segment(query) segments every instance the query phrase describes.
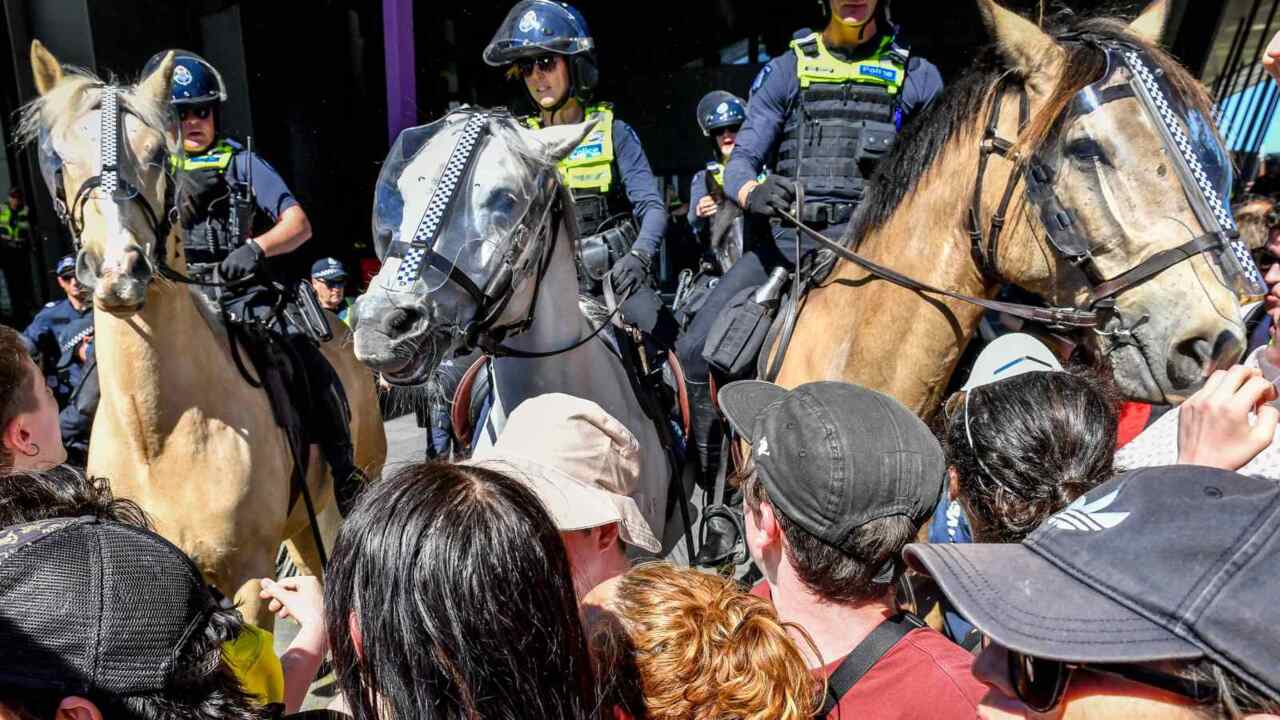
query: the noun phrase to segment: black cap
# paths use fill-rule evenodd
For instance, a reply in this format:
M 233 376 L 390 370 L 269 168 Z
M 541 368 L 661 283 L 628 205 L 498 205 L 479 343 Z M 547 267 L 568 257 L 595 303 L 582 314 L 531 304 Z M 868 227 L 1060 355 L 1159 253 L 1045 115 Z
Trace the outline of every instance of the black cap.
M 772 504 L 793 522 L 827 544 L 852 554 L 852 531 L 870 521 L 891 516 L 907 516 L 919 525 L 931 514 L 941 494 L 945 469 L 944 455 L 936 439 L 921 420 L 892 397 L 859 386 L 838 382 L 811 382 L 789 391 L 771 383 L 751 380 L 731 383 L 719 391 L 717 401 L 734 430 L 752 445 L 753 460 Z
M 1134 663 L 1209 657 L 1274 700 L 1280 699 L 1280 636 L 1274 611 L 1280 574 L 1280 483 L 1198 466 L 1149 467 L 1128 473 L 1093 489 L 1041 525 L 1020 544 L 912 544 L 905 549 L 909 563 L 932 575 L 959 612 L 998 644 L 1034 657 L 1081 663 Z
M 190 558 L 155 533 L 130 525 L 83 517 L 40 521 L 0 529 L 0 686 L 83 694 L 96 691 L 117 696 L 163 690 L 179 669 L 178 661 L 191 638 L 204 631 L 217 604 Z

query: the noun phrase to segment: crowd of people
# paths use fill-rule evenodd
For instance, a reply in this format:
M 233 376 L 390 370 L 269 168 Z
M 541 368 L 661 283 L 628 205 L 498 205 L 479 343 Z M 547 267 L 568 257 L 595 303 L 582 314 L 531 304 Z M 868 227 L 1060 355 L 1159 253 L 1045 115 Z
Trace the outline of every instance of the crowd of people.
M 667 491 L 642 481 L 639 442 L 626 426 L 591 400 L 549 392 L 514 407 L 494 444 L 463 460 L 407 464 L 348 496 L 324 577 L 261 578 L 261 598 L 278 620 L 297 625 L 288 647 L 277 655 L 272 629 L 250 625 L 184 552 L 155 532 L 143 508 L 73 466 L 86 449 L 94 361 L 92 308 L 73 257 L 56 266 L 67 300 L 50 304 L 24 333 L 0 324 L 0 720 L 154 720 L 297 717 L 620 720 L 801 720 L 805 718 L 1280 718 L 1280 635 L 1268 610 L 1280 561 L 1280 231 L 1258 255 L 1271 291 L 1253 322 L 1259 338 L 1240 365 L 1214 371 L 1194 395 L 1129 439 L 1109 378 L 1070 362 L 1031 334 L 1007 333 L 984 348 L 931 427 L 888 394 L 843 382 L 812 382 L 789 389 L 757 379 L 732 382 L 711 393 L 703 343 L 724 306 L 805 248 L 793 229 L 774 222 L 772 244 L 753 246 L 704 300 L 685 351 L 698 398 L 726 420 L 741 457 L 730 480 L 753 585 L 727 575 L 653 560 L 664 544 L 653 526 Z M 810 111 L 828 109 L 845 90 L 811 89 L 804 76 L 859 57 L 880 67 L 867 114 L 887 132 L 928 103 L 941 87 L 936 68 L 899 50 L 872 3 L 832 5 L 829 32 L 804 36 L 762 75 L 749 102 L 719 94 L 698 116 L 718 152 L 688 213 L 700 232 L 721 207 L 715 188 L 761 218 L 788 207 L 797 189 L 814 200 L 804 219 L 835 236 L 845 227 L 867 178 L 834 148 L 802 160 L 779 152 Z M 608 152 L 572 157 L 564 170 L 579 213 L 609 258 L 579 278 L 588 292 L 606 278 L 616 289 L 644 289 L 665 220 L 639 140 L 606 103 L 582 104 L 572 89 L 595 83 L 590 38 L 579 12 L 547 0 L 517 3 L 484 56 L 524 82 L 540 110 L 531 127 L 597 119 L 603 127 L 583 142 Z M 213 131 L 225 91 L 212 66 L 191 55 L 175 99 L 192 143 L 193 206 L 182 209 L 199 266 L 212 277 L 252 277 L 266 258 L 305 243 L 310 225 L 283 183 L 259 196 L 257 238 L 226 236 L 240 222 L 212 210 L 257 159 Z M 311 293 L 345 323 L 350 307 L 343 264 L 325 257 L 310 269 Z M 695 429 L 691 450 L 706 473 L 719 466 L 719 439 Z M 331 672 L 336 690 L 324 709 L 304 710 L 315 677 Z M 849 182 L 806 189 L 794 180 L 814 167 Z M 640 227 L 620 231 L 610 222 L 624 205 L 636 213 Z M 340 438 L 332 438 L 334 472 L 351 464 Z M 833 129 L 833 115 L 820 113 L 813 129 Z M 765 157 L 779 157 L 778 173 L 762 174 Z

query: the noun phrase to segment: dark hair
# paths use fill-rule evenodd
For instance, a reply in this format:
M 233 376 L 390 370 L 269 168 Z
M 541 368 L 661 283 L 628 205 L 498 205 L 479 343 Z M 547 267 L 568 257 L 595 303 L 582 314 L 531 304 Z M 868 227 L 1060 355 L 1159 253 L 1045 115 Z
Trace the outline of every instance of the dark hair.
M 326 622 L 338 684 L 356 720 L 394 719 L 561 718 L 578 720 L 598 715 L 592 670 L 565 549 L 552 520 L 532 492 L 516 480 L 491 470 L 440 463 L 413 464 L 367 489 L 343 524 L 329 564 L 325 596 Z M 358 651 L 348 620 L 353 617 L 361 640 Z
M 824 542 L 795 523 L 776 505 L 770 502 L 767 491 L 759 479 L 753 462 L 749 460 L 737 476 L 748 508 L 755 513 L 764 502 L 770 504 L 785 538 L 784 552 L 800 580 L 811 592 L 828 601 L 844 604 L 859 603 L 881 598 L 891 591 L 893 584 L 873 582 L 887 562 L 893 562 L 895 580 L 904 567 L 900 551 L 913 539 L 921 525 L 906 516 L 897 515 L 880 518 L 868 522 L 854 529 L 852 544 L 857 552 L 850 554 Z
M 106 479 L 88 477 L 68 466 L 59 466 L 48 470 L 0 472 L 0 527 L 54 518 L 89 516 L 136 526 L 152 530 L 151 524 L 141 507 L 131 500 L 114 496 Z
M 1104 382 L 1083 372 L 1030 372 L 969 391 L 967 399 L 952 404 L 942 437 L 949 464 L 956 470 L 962 503 L 974 524 L 975 542 L 1018 543 L 1044 520 L 1080 496 L 1113 476 L 1117 436 L 1117 417 L 1114 398 Z
M 10 327 L 0 324 L 0 431 L 1 433 L 18 414 L 34 410 L 36 406 L 36 396 L 28 389 L 31 376 L 30 353 L 23 337 L 19 332 Z M 13 462 L 12 454 L 0 442 L 0 468 L 11 466 Z
M 223 644 L 239 635 L 243 625 L 239 612 L 225 607 L 214 612 L 203 632 L 192 638 L 176 664 L 180 668 L 163 691 L 127 696 L 117 696 L 100 692 L 83 693 L 83 697 L 93 702 L 108 720 L 267 720 L 270 711 L 256 705 L 244 691 L 239 680 L 223 658 Z M 0 686 L 0 706 L 16 714 L 20 720 L 52 720 L 58 705 L 70 693 L 63 691 L 38 691 Z

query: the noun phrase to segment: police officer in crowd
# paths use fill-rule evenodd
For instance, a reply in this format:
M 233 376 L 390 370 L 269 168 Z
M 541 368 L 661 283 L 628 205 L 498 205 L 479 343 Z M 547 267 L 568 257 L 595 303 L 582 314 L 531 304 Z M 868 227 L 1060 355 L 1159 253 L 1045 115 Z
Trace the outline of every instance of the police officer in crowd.
M 180 161 L 186 190 L 182 204 L 182 220 L 187 233 L 184 247 L 191 274 L 201 279 L 213 280 L 215 273 L 225 282 L 238 282 L 256 275 L 267 257 L 285 254 L 302 245 L 311 235 L 311 227 L 305 212 L 278 173 L 255 153 L 247 152 L 241 144 L 218 130 L 220 105 L 227 99 L 226 87 L 218 71 L 199 55 L 177 49 L 171 87 L 172 103 L 180 121 L 184 154 Z M 167 51 L 155 54 L 144 69 L 143 77 L 162 61 Z
M 30 234 L 29 217 L 22 193 L 18 187 L 10 190 L 6 205 L 0 207 L 0 243 L 14 248 L 24 248 L 29 245 Z
M 321 307 L 336 314 L 343 323 L 350 325 L 349 316 L 353 301 L 345 296 L 345 292 L 348 276 L 343 264 L 335 258 L 327 257 L 316 261 L 312 266 L 310 276 L 311 283 Z
M 68 452 L 69 464 L 83 466 L 87 453 L 92 420 L 99 399 L 96 368 L 92 345 L 94 327 L 91 290 L 79 284 L 76 277 L 74 256 L 68 255 L 59 260 L 55 269 L 58 283 L 66 295 L 64 299 L 47 303 L 23 332 L 59 404 L 59 419 L 64 445 Z
M 704 136 L 711 138 L 714 145 L 715 158 L 693 176 L 690 187 L 688 222 L 702 240 L 708 231 L 708 219 L 718 211 L 719 204 L 708 192 L 708 174 L 712 177 L 715 185 L 723 191 L 725 166 L 735 146 L 737 135 L 746 117 L 746 103 L 740 98 L 726 91 L 716 90 L 705 95 L 699 103 L 696 111 L 697 121 Z
M 770 222 L 772 239 L 750 238 L 743 255 L 718 283 L 678 343 L 677 351 L 689 382 L 696 419 L 693 438 L 704 473 L 714 470 L 719 461 L 718 425 L 709 398 L 709 365 L 702 355 L 714 322 L 740 292 L 764 284 L 775 267 L 793 268 L 816 243 L 780 219 L 778 211 L 790 211 L 800 198 L 799 219 L 828 238 L 840 239 L 869 183 L 877 161 L 887 153 L 905 121 L 928 106 L 942 90 L 942 78 L 935 65 L 910 53 L 897 39 L 898 29 L 889 18 L 889 0 L 870 0 L 857 4 L 834 0 L 821 0 L 826 28 L 795 38 L 787 52 L 770 60 L 753 81 L 746 116 L 724 171 L 725 189 L 749 214 Z M 727 540 L 716 551 L 706 551 L 703 560 L 728 552 L 734 532 L 723 518 L 713 518 L 707 534 Z M 773 172 L 759 179 L 767 163 Z
M 197 54 L 175 49 L 170 101 L 179 119 L 184 153 L 178 160 L 180 217 L 186 234 L 184 245 L 189 273 L 195 278 L 224 286 L 202 288 L 231 311 L 225 314 L 235 322 L 269 321 L 263 314 L 274 302 L 259 302 L 265 291 L 260 281 L 266 258 L 289 253 L 311 238 L 312 231 L 307 216 L 281 177 L 270 165 L 219 130 L 219 108 L 228 96 L 219 71 Z M 309 389 L 302 412 L 310 439 L 318 444 L 332 472 L 339 509 L 345 515 L 353 503 L 365 476 L 355 465 L 345 403 L 340 393 L 338 376 L 303 330 L 290 322 L 274 322 L 271 327 L 285 335 L 304 371 Z M 143 77 L 162 62 L 169 50 L 155 54 L 143 70 Z
M 509 75 L 521 77 L 538 113 L 525 120 L 533 128 L 598 120 L 594 129 L 558 167 L 573 196 L 581 239 L 580 282 L 589 291 L 607 267 L 615 290 L 622 298 L 650 282 L 651 271 L 664 236 L 667 218 L 655 178 L 635 130 L 616 116 L 611 103 L 592 100 L 598 77 L 593 41 L 583 16 L 572 6 L 551 0 L 522 0 L 512 8 L 482 55 L 490 66 L 509 66 Z M 615 232 L 624 226 L 630 235 L 630 222 L 617 222 L 632 215 L 640 222 L 634 240 Z M 592 248 L 608 249 L 609 259 L 593 262 Z

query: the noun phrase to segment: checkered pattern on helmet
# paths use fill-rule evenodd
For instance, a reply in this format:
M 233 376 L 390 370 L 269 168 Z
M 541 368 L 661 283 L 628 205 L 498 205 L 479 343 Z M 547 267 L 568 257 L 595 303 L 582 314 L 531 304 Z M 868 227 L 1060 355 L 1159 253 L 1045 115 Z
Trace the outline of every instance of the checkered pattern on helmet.
M 428 203 L 407 250 L 397 270 L 395 283 L 398 288 L 407 288 L 415 282 L 419 274 L 423 258 L 434 242 L 447 210 L 482 131 L 489 119 L 486 114 L 473 114 L 467 120 Z
M 107 86 L 102 89 L 101 102 L 101 133 L 100 142 L 102 171 L 101 178 L 101 188 L 108 197 L 113 197 L 118 187 L 117 167 L 118 163 L 118 140 L 117 125 L 119 117 L 118 90 L 115 86 Z
M 193 565 L 179 550 L 148 531 L 118 523 L 70 520 L 37 539 L 0 558 L 0 685 L 83 693 L 93 690 L 114 694 L 144 693 L 165 689 L 174 677 L 179 657 L 195 633 L 203 631 L 214 603 Z
M 1133 71 L 1155 104 L 1161 120 L 1174 138 L 1178 150 L 1190 169 L 1200 191 L 1204 197 L 1218 224 L 1228 234 L 1236 229 L 1236 225 L 1226 203 L 1212 183 L 1195 153 L 1179 119 L 1170 105 L 1151 70 L 1146 65 L 1137 51 L 1129 50 L 1124 53 L 1125 62 Z M 1265 285 L 1245 245 L 1237 239 L 1228 243 L 1239 265 L 1260 286 Z

